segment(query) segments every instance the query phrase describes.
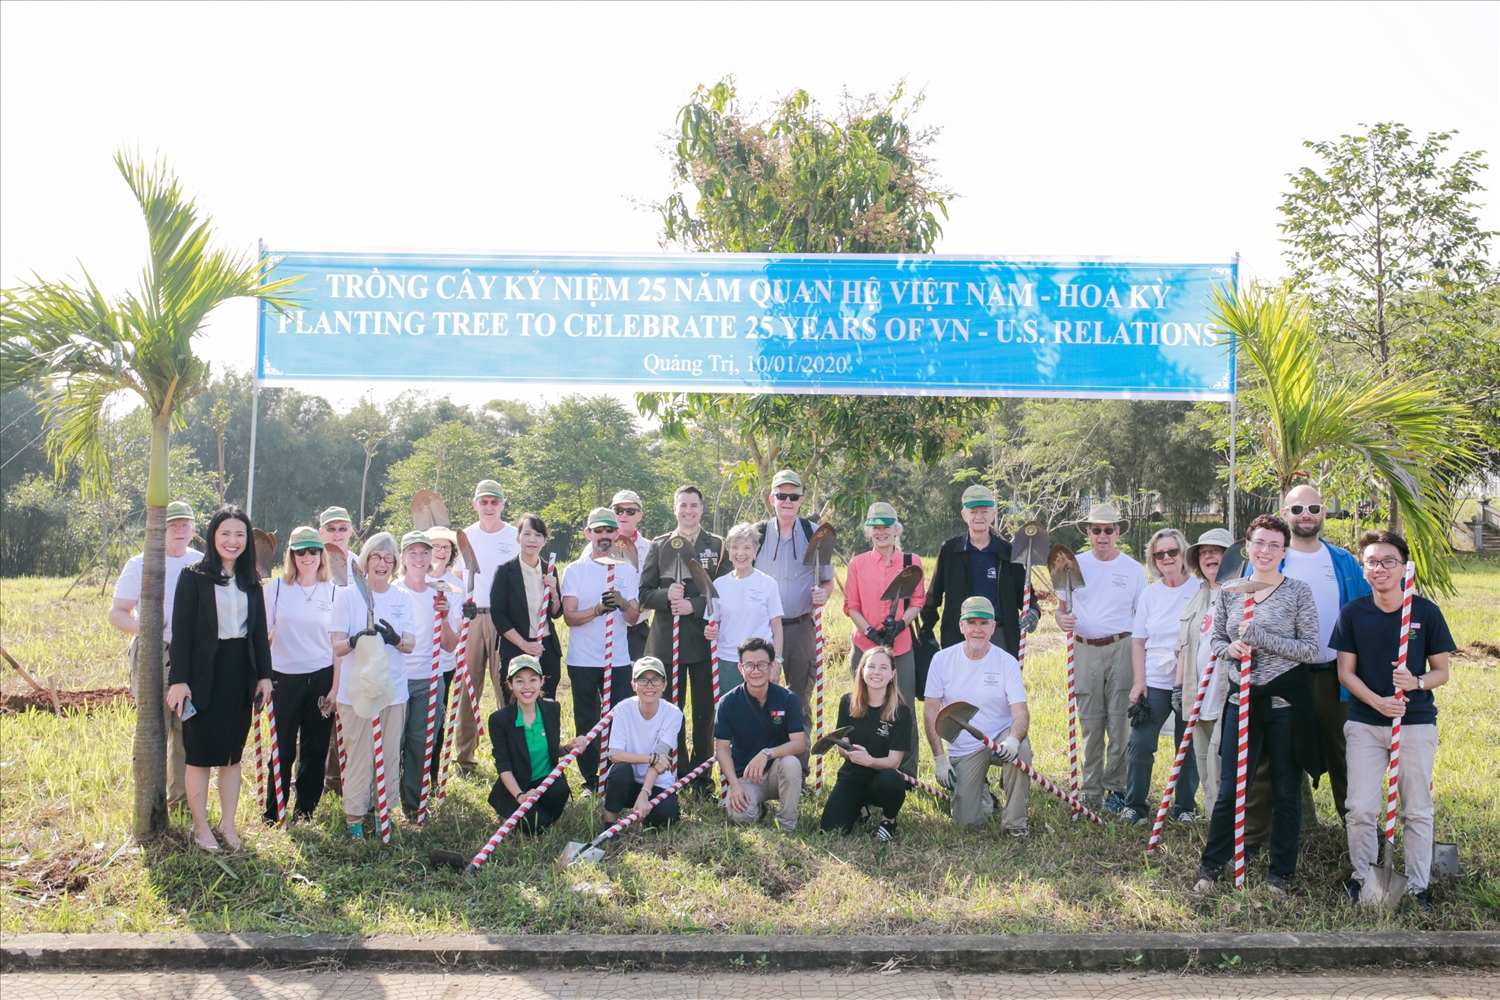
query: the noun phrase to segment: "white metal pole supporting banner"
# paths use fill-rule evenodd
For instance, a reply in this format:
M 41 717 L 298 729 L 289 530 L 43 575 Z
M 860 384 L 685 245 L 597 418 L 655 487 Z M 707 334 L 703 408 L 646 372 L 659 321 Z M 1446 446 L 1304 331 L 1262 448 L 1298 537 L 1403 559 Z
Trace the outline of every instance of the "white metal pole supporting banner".
M 260 383 L 257 358 L 257 367 L 252 369 L 252 405 L 245 510 L 247 517 L 253 518 L 253 501 L 258 421 L 258 398 Z M 263 240 L 258 240 L 257 261 L 263 265 L 265 256 Z M 259 304 L 256 311 L 258 325 L 260 320 Z M 257 327 L 257 339 L 260 334 Z

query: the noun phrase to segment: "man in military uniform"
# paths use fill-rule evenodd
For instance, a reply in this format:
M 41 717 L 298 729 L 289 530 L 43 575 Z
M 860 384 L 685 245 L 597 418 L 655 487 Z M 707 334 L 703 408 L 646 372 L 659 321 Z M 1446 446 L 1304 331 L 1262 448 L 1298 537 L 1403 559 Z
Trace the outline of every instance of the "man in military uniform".
M 679 739 L 679 757 L 690 762 L 679 771 L 688 772 L 714 753 L 714 710 L 709 642 L 703 635 L 710 609 L 708 599 L 694 584 L 686 569 L 686 559 L 698 560 L 711 578 L 723 575 L 731 566 L 725 555 L 724 539 L 703 529 L 704 497 L 696 486 L 683 485 L 673 493 L 677 526 L 672 532 L 654 539 L 640 577 L 640 606 L 654 611 L 646 651 L 670 667 L 672 660 L 673 617 L 680 616 L 679 673 L 677 683 L 684 694 L 676 696 L 680 707 L 690 689 L 692 750 L 689 758 L 685 728 Z M 712 787 L 706 776 L 697 783 L 699 789 Z M 679 559 L 682 570 L 673 574 Z

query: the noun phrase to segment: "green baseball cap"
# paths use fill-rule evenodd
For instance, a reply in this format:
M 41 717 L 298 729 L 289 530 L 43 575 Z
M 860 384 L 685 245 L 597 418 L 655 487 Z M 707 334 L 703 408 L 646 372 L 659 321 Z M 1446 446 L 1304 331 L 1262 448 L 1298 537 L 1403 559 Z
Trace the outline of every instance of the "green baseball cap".
M 342 521 L 349 522 L 352 526 L 352 519 L 347 509 L 339 506 L 331 506 L 322 511 L 319 517 L 319 527 L 325 526 L 331 522 L 338 521 Z
M 432 542 L 427 534 L 418 530 L 414 530 L 407 533 L 402 537 L 400 547 L 402 552 L 412 545 L 425 545 L 431 548 Z
M 665 679 L 667 675 L 664 665 L 660 659 L 652 656 L 644 656 L 635 661 L 632 671 L 632 680 L 640 679 L 643 675 L 654 672 Z
M 186 501 L 172 501 L 167 505 L 166 522 L 179 519 L 196 520 L 193 509 Z
M 995 615 L 992 603 L 985 597 L 976 595 L 968 598 L 962 602 L 960 610 L 960 620 L 977 618 L 982 619 L 994 619 Z
M 887 526 L 895 524 L 898 519 L 895 508 L 890 503 L 880 502 L 870 504 L 864 524 L 868 527 L 877 526 Z
M 489 496 L 497 498 L 503 501 L 507 497 L 501 485 L 497 481 L 490 479 L 486 479 L 481 481 L 475 486 L 474 498 L 478 498 L 484 496 Z
M 537 658 L 528 654 L 520 654 L 511 659 L 507 666 L 506 675 L 507 680 L 513 677 L 522 670 L 531 670 L 540 676 L 545 676 Z
M 325 546 L 323 541 L 317 530 L 309 526 L 297 526 L 291 533 L 288 545 L 291 550 L 295 551 L 307 549 L 314 549 L 323 550 Z
M 997 506 L 995 495 L 990 488 L 981 484 L 969 486 L 962 494 L 962 504 L 963 508 L 982 507 L 993 507 Z
M 785 469 L 777 472 L 773 478 L 771 485 L 773 489 L 779 486 L 786 485 L 791 485 L 797 487 L 800 491 L 804 488 L 803 484 L 799 476 L 793 470 Z
M 616 516 L 611 509 L 603 507 L 593 509 L 589 514 L 586 523 L 586 528 L 593 529 L 601 527 L 618 528 L 619 524 Z

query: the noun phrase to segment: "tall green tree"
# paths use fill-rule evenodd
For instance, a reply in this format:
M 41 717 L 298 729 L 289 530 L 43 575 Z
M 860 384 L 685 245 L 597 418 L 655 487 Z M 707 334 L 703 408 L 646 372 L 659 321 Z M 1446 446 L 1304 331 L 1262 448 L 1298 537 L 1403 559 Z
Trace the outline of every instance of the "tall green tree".
M 1285 287 L 1274 290 L 1252 286 L 1236 293 L 1217 288 L 1212 305 L 1214 321 L 1233 333 L 1245 364 L 1245 424 L 1256 440 L 1255 459 L 1281 494 L 1301 479 L 1317 480 L 1321 462 L 1357 457 L 1385 482 L 1406 524 L 1409 541 L 1424 584 L 1442 592 L 1452 591 L 1446 531 L 1452 500 L 1447 484 L 1477 464 L 1472 445 L 1475 429 L 1463 407 L 1448 399 L 1432 377 L 1395 378 L 1318 364 L 1319 346 L 1313 314 L 1307 302 Z
M 732 78 L 699 88 L 678 114 L 676 140 L 670 151 L 675 189 L 656 209 L 662 217 L 662 244 L 700 251 L 763 253 L 930 253 L 940 235 L 952 193 L 936 182 L 929 150 L 938 130 L 912 124 L 922 96 L 908 98 L 899 84 L 889 96 L 844 97 L 834 115 L 826 116 L 806 92 L 798 89 L 766 113 L 740 103 Z M 899 458 L 935 462 L 962 441 L 970 420 L 992 408 L 987 399 L 837 395 L 646 393 L 637 396 L 640 412 L 661 420 L 666 435 L 680 437 L 710 421 L 735 431 L 748 455 L 739 488 L 761 493 L 778 467 L 798 468 L 811 489 L 828 473 L 850 497 L 860 497 L 874 473 Z
M 182 423 L 181 407 L 206 387 L 210 368 L 193 353 L 193 340 L 212 309 L 233 298 L 256 297 L 280 309 L 289 306 L 296 278 L 270 282 L 267 265 L 249 255 L 213 248 L 211 225 L 162 160 L 151 165 L 121 150 L 114 161 L 144 214 L 150 256 L 138 290 L 109 299 L 86 274 L 84 288 L 47 280 L 4 291 L 0 319 L 0 388 L 31 382 L 37 387 L 50 425 L 47 446 L 59 471 L 75 461 L 82 467 L 86 494 L 106 490 L 111 472 L 103 440 L 109 399 L 117 392 L 133 392 L 145 406 L 151 426 L 139 644 L 139 696 L 133 758 L 135 835 L 145 837 L 166 828 L 166 770 L 162 643 L 165 564 L 165 511 L 169 498 L 169 434 Z
M 412 527 L 410 501 L 418 490 L 430 490 L 442 497 L 456 526 L 462 527 L 471 522 L 470 502 L 475 484 L 482 479 L 499 476 L 499 450 L 487 429 L 456 421 L 438 427 L 416 442 L 408 456 L 391 466 L 385 479 L 384 494 L 379 510 L 383 526 L 399 535 Z

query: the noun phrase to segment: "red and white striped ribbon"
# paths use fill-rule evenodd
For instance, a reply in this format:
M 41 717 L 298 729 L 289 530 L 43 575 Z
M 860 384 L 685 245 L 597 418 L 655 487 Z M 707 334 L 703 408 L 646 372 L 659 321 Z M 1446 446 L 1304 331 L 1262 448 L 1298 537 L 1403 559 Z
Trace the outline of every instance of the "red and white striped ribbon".
M 382 841 L 389 843 L 391 839 L 391 824 L 388 801 L 382 728 L 378 711 L 372 721 L 372 729 L 379 828 Z
M 270 761 L 272 773 L 272 787 L 275 798 L 276 822 L 280 828 L 285 829 L 287 824 L 286 805 L 279 751 L 279 745 L 273 695 L 266 703 L 266 711 L 270 732 Z
M 605 661 L 601 697 L 601 723 L 606 722 L 612 716 L 612 676 L 614 665 L 614 609 L 607 609 L 605 623 L 605 642 L 604 657 Z M 608 770 L 604 751 L 607 747 L 608 740 L 607 735 L 601 742 L 601 751 L 598 772 L 598 794 L 602 796 L 605 791 Z M 607 566 L 607 579 L 606 590 L 614 591 L 615 581 L 615 568 L 613 563 Z M 608 731 L 607 723 L 602 731 Z
M 436 605 L 443 595 L 439 590 L 433 597 L 434 610 L 433 651 L 429 690 L 426 739 L 416 825 L 419 830 L 427 818 L 429 796 L 431 784 L 431 764 L 435 741 L 436 713 L 441 674 L 441 630 L 444 616 L 437 610 Z
M 1165 818 L 1169 808 L 1169 804 L 1177 784 L 1182 766 L 1191 743 L 1195 724 L 1199 717 L 1201 706 L 1217 663 L 1217 658 L 1211 655 L 1208 667 L 1201 678 L 1192 708 L 1186 723 L 1183 736 L 1167 782 L 1166 789 L 1157 812 L 1146 851 L 1148 856 L 1153 854 L 1159 841 Z
M 1399 779 L 1400 742 L 1402 722 L 1400 717 L 1391 718 L 1391 733 L 1389 763 L 1387 778 L 1387 797 L 1384 836 L 1389 845 L 1394 845 Z M 1415 563 L 1408 560 L 1403 579 L 1403 594 L 1400 624 L 1398 657 L 1395 669 L 1408 669 L 1408 658 L 1411 612 L 1414 589 Z M 1405 701 L 1405 692 L 1397 687 L 1394 697 L 1398 701 Z
M 1252 654 L 1248 653 L 1242 658 L 1240 667 L 1238 705 L 1238 733 L 1234 827 L 1234 884 L 1236 889 L 1242 889 L 1246 887 L 1245 866 L 1245 821 L 1248 779 L 1250 677 Z M 1246 593 L 1241 631 L 1243 637 L 1244 628 L 1253 620 L 1254 606 L 1254 593 Z
M 826 663 L 823 630 L 822 606 L 815 606 L 813 610 L 815 653 L 814 699 L 814 743 L 824 735 L 824 711 Z M 813 768 L 814 773 L 813 790 L 815 795 L 822 795 L 824 776 L 824 761 L 822 756 L 814 757 Z

